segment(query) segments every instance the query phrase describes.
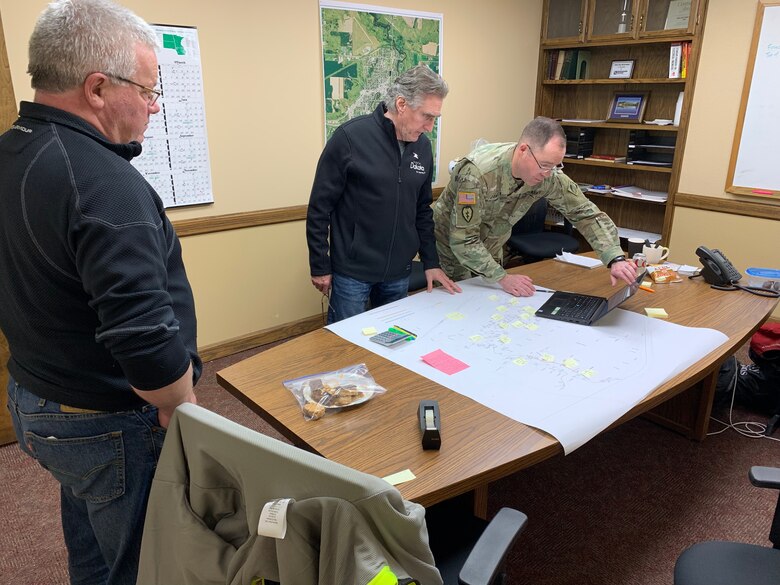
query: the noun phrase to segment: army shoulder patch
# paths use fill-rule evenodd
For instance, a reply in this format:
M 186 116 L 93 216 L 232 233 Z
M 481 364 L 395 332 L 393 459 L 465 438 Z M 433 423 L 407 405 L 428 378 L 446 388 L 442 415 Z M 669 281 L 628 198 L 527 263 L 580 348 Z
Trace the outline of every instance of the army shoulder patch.
M 473 207 L 469 206 L 465 206 L 461 208 L 461 214 L 464 220 L 468 223 L 470 223 L 474 215 L 474 211 Z
M 476 205 L 476 193 L 467 191 L 458 191 L 458 198 L 457 205 Z

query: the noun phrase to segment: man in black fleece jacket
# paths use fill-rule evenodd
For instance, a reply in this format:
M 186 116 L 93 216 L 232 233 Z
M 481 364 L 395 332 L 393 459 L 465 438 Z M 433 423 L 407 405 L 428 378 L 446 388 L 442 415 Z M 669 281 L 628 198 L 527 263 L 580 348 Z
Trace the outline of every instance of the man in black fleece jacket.
M 432 130 L 435 119 L 441 115 L 442 103 L 448 92 L 446 82 L 425 65 L 418 65 L 399 76 L 389 89 L 387 99 L 378 105 L 373 113 L 355 118 L 341 125 L 327 143 L 318 164 L 307 212 L 307 236 L 312 284 L 325 295 L 329 294 L 328 324 L 362 313 L 370 304 L 373 308 L 406 297 L 413 257 L 419 253 L 425 272 L 429 293 L 435 280 L 451 293 L 461 291 L 441 270 L 436 250 L 431 205 L 431 189 L 433 160 L 430 142 L 424 133 Z
M 0 323 L 10 346 L 8 405 L 20 447 L 49 471 L 61 485 L 61 515 L 72 583 L 135 584 L 148 493 L 168 422 L 176 405 L 195 401 L 193 386 L 202 369 L 196 350 L 196 325 L 193 296 L 183 265 L 180 245 L 157 194 L 128 161 L 139 153 L 150 115 L 158 112 L 156 37 L 152 28 L 130 11 L 107 0 L 56 0 L 41 13 L 30 40 L 29 71 L 35 91 L 34 103 L 21 102 L 20 117 L 0 139 Z M 21 505 L 35 505 L 23 493 L 15 494 Z

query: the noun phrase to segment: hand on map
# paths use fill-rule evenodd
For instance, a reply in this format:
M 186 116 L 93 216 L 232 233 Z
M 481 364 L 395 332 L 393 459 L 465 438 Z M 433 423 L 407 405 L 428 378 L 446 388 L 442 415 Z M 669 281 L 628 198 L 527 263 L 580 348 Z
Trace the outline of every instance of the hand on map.
M 637 277 L 636 267 L 633 261 L 628 260 L 624 261 L 615 262 L 610 268 L 611 285 L 615 286 L 620 279 L 630 285 L 633 284 Z
M 521 296 L 525 297 L 532 296 L 535 291 L 531 278 L 525 275 L 513 274 L 507 274 L 505 277 L 498 281 L 498 282 L 504 291 L 514 296 Z
M 433 288 L 433 281 L 439 282 L 442 287 L 451 294 L 459 293 L 462 292 L 460 287 L 448 277 L 444 271 L 439 268 L 425 270 L 425 274 L 427 282 L 427 292 L 431 292 Z

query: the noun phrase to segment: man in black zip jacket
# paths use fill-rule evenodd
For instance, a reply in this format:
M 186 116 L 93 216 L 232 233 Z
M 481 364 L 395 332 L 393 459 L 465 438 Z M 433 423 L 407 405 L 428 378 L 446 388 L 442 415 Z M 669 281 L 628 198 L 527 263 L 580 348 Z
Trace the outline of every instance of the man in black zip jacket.
M 448 91 L 447 83 L 425 65 L 418 65 L 399 76 L 389 90 L 387 99 L 378 105 L 372 114 L 357 117 L 341 125 L 327 143 L 318 163 L 307 212 L 307 236 L 312 284 L 325 295 L 330 293 L 328 324 L 362 313 L 368 306 L 375 307 L 406 297 L 413 258 L 419 253 L 425 271 L 428 293 L 436 280 L 450 293 L 460 292 L 460 288 L 441 270 L 436 250 L 431 207 L 433 160 L 430 142 L 424 133 L 431 131 Z

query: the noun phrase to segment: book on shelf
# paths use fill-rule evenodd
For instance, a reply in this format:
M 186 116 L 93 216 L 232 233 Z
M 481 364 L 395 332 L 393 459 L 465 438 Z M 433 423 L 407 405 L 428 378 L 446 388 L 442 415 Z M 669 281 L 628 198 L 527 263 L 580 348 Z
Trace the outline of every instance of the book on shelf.
M 561 74 L 564 62 L 566 51 L 562 49 L 558 51 L 558 55 L 556 63 L 555 73 L 554 74 L 553 79 L 557 80 L 561 79 Z
M 682 42 L 672 42 L 670 46 L 669 66 L 668 75 L 669 79 L 675 79 L 680 78 L 681 74 L 682 50 Z
M 680 78 L 687 78 L 687 74 L 688 64 L 689 59 L 691 50 L 691 41 L 683 41 L 682 44 L 682 50 L 680 71 Z
M 592 154 L 584 159 L 589 160 L 604 162 L 612 162 L 621 163 L 626 162 L 626 156 L 613 155 L 603 154 Z
M 627 164 L 632 165 L 644 165 L 649 166 L 668 167 L 672 167 L 672 162 L 664 162 L 645 160 L 632 160 L 627 162 Z

